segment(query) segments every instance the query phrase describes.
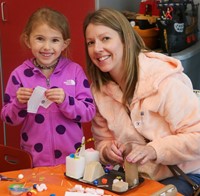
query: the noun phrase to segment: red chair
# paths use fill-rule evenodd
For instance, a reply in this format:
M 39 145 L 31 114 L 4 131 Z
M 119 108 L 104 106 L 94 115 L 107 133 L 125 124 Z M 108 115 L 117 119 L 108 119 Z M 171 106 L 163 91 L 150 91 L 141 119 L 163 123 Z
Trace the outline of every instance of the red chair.
M 31 154 L 26 151 L 18 148 L 17 148 L 9 146 L 1 145 L 0 143 L 0 172 L 4 172 L 8 171 L 24 169 L 31 168 L 33 167 Z

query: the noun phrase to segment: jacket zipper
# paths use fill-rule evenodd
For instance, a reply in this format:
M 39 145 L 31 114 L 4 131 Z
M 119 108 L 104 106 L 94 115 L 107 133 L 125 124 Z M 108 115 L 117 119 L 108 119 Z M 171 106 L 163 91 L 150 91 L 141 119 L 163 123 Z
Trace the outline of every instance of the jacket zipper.
M 51 86 L 50 85 L 50 79 L 49 78 L 47 79 L 46 80 L 47 87 Z
M 50 87 L 50 78 L 46 78 L 46 83 L 47 87 Z M 53 138 L 52 137 L 51 135 L 51 140 L 53 148 L 52 146 L 52 150 L 53 149 L 55 145 L 54 142 Z M 52 164 L 55 164 L 56 162 L 56 160 L 54 156 L 55 156 L 53 152 L 53 157 L 54 157 L 52 161 Z M 51 120 L 51 122 L 52 122 L 52 121 Z M 52 126 L 52 125 L 51 124 L 51 126 Z

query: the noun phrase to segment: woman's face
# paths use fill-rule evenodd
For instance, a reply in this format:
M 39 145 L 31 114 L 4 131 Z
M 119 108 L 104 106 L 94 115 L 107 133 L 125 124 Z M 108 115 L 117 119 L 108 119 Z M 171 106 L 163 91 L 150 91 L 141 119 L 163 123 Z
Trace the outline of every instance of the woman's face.
M 86 30 L 86 40 L 88 51 L 88 53 L 93 63 L 103 72 L 108 72 L 113 76 L 118 76 L 118 74 L 121 74 L 123 62 L 123 44 L 119 35 L 116 31 L 108 27 L 101 25 L 99 25 L 89 24 Z

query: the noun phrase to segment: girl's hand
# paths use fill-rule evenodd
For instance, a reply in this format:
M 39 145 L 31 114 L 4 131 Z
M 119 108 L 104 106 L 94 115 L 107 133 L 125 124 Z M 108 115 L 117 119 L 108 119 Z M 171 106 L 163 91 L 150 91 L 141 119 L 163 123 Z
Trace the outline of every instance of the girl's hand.
M 138 162 L 141 164 L 143 164 L 150 160 L 154 160 L 158 158 L 157 157 L 155 149 L 153 147 L 145 145 L 144 147 L 144 145 L 132 144 L 132 148 L 131 152 L 127 155 L 126 160 L 129 162 L 135 163 Z
M 16 93 L 17 97 L 17 99 L 20 103 L 25 104 L 23 103 L 27 103 L 31 96 L 33 92 L 33 89 L 29 88 L 20 87 L 17 91 Z
M 125 146 L 122 144 L 116 141 L 111 142 L 113 143 L 109 143 L 109 145 L 107 145 L 105 149 L 104 154 L 106 158 L 107 159 L 111 162 L 109 163 L 113 163 L 117 164 L 115 163 L 122 164 L 123 162 L 123 154 L 125 150 Z
M 63 89 L 61 88 L 51 88 L 53 89 L 49 89 L 45 91 L 45 94 L 46 98 L 53 102 L 54 102 L 58 104 L 64 103 L 63 102 L 65 98 L 65 93 Z

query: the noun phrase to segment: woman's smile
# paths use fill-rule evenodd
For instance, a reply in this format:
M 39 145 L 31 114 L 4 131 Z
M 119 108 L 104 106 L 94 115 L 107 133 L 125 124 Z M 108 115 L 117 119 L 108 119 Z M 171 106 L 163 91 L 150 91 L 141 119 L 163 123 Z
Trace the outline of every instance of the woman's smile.
M 104 56 L 97 59 L 101 62 L 107 60 L 110 56 L 111 55 L 106 55 L 108 56 Z

